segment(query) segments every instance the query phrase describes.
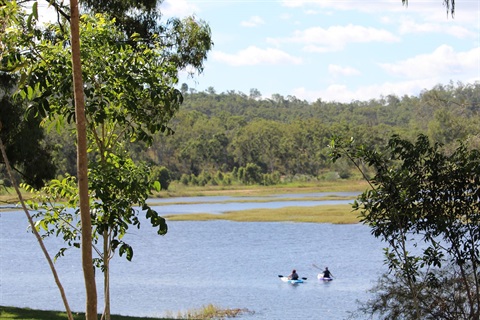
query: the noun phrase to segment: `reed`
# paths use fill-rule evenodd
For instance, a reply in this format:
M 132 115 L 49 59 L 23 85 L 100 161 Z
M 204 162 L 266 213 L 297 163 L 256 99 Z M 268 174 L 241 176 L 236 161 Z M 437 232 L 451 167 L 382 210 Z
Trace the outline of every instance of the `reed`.
M 176 316 L 172 316 L 172 312 L 167 312 L 167 316 L 176 319 L 181 319 L 188 320 L 192 319 L 199 320 L 218 319 L 217 320 L 229 318 L 234 318 L 243 314 L 254 314 L 254 312 L 247 309 L 233 308 L 234 309 L 229 308 L 225 309 L 218 307 L 212 304 L 208 304 L 199 309 L 194 310 L 190 310 L 182 312 L 178 312 Z

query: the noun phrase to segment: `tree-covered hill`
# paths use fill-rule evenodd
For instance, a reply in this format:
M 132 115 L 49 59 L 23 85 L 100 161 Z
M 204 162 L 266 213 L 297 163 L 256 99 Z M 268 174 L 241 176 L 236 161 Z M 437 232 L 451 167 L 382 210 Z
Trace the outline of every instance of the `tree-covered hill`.
M 398 134 L 403 138 L 414 141 L 419 133 L 427 135 L 431 141 L 442 143 L 447 151 L 454 149 L 459 139 L 471 148 L 480 149 L 480 83 L 471 84 L 451 83 L 447 85 L 438 85 L 431 89 L 423 91 L 420 95 L 399 97 L 391 95 L 367 101 L 353 101 L 349 103 L 327 102 L 320 99 L 312 103 L 289 96 L 285 97 L 276 94 L 269 98 L 264 97 L 254 88 L 249 95 L 233 91 L 218 93 L 212 88 L 204 92 L 196 92 L 182 86 L 184 102 L 170 124 L 175 133 L 171 135 L 157 134 L 152 144 L 147 150 L 138 144 L 132 144 L 129 149 L 136 160 L 148 162 L 154 169 L 156 177 L 164 181 L 177 180 L 190 184 L 208 184 L 255 183 L 270 184 L 297 179 L 333 179 L 350 177 L 354 171 L 348 162 L 340 161 L 334 164 L 329 159 L 329 144 L 333 136 L 352 137 L 360 143 L 373 147 L 383 145 L 392 134 Z M 57 148 L 54 153 L 57 175 L 68 173 L 75 175 L 75 149 L 68 130 L 59 135 L 55 130 L 48 132 L 47 140 Z
M 216 93 L 212 87 L 205 92 L 183 91 L 185 100 L 173 123 L 175 134 L 171 136 L 158 136 L 148 155 L 149 160 L 168 168 L 177 179 L 183 175 L 195 175 L 233 172 L 237 169 L 246 168 L 259 173 L 252 176 L 268 180 L 263 174 L 285 177 L 304 175 L 317 178 L 333 177 L 336 173 L 343 177 L 349 176 L 351 168 L 345 163 L 332 164 L 328 158 L 328 145 L 332 136 L 353 137 L 360 142 L 372 146 L 383 144 L 393 134 L 399 134 L 403 137 L 414 140 L 419 133 L 427 134 L 432 141 L 444 144 L 447 150 L 453 148 L 457 140 L 464 140 L 470 147 L 480 148 L 480 83 L 439 85 L 424 91 L 418 96 L 407 96 L 399 97 L 391 95 L 368 101 L 353 101 L 349 103 L 326 102 L 319 99 L 312 103 L 289 96 L 274 95 L 270 98 L 262 98 L 257 89 L 252 89 L 249 95 L 239 92 Z

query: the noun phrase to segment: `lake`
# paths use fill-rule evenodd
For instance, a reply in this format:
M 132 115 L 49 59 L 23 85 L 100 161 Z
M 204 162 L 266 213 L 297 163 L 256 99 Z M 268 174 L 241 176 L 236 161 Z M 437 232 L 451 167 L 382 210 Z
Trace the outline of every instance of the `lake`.
M 156 317 L 164 316 L 168 313 L 176 315 L 178 311 L 194 310 L 210 303 L 222 308 L 246 308 L 254 313 L 241 315 L 240 319 L 345 319 L 357 308 L 356 301 L 368 299 L 368 290 L 386 269 L 383 263 L 382 243 L 371 235 L 369 228 L 359 224 L 345 225 L 302 223 L 252 223 L 223 221 L 191 222 L 170 221 L 167 235 L 159 237 L 146 221 L 140 230 L 132 228 L 124 240 L 134 247 L 133 262 L 117 256 L 111 262 L 111 311 L 115 314 Z M 59 293 L 47 264 L 34 237 L 27 229 L 27 221 L 23 212 L 0 212 L 0 233 L 1 305 L 57 310 L 64 309 Z M 72 249 L 55 263 L 72 310 L 84 311 L 85 300 L 79 249 Z M 238 203 L 214 203 L 221 200 L 201 196 L 202 206 L 212 205 L 212 212 L 238 210 Z M 277 275 L 288 275 L 294 267 L 301 277 L 309 278 L 304 284 L 292 285 L 280 281 Z M 321 268 L 328 266 L 335 277 L 335 281 L 324 283 L 316 279 L 318 271 L 313 264 Z M 45 242 L 53 256 L 61 245 L 61 239 L 51 238 Z M 97 271 L 97 289 L 99 293 L 99 313 L 103 306 L 102 284 L 103 278 L 101 272 Z M 177 213 L 191 213 L 193 204 L 172 205 Z M 163 206 L 157 206 L 159 212 L 172 213 Z M 264 207 L 266 203 L 252 203 L 248 205 Z M 272 208 L 278 206 L 281 201 L 271 201 Z M 228 207 L 219 210 L 218 205 Z M 198 212 L 205 212 L 203 206 Z

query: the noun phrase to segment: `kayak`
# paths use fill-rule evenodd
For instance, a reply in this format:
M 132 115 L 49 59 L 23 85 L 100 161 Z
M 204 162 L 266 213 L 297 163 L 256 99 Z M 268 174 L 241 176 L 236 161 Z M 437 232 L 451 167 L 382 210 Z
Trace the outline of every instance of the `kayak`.
M 323 273 L 319 273 L 317 276 L 318 280 L 325 281 L 332 281 L 333 279 L 334 278 L 328 277 L 324 277 L 324 274 Z
M 301 279 L 294 280 L 290 279 L 287 277 L 281 277 L 280 279 L 285 282 L 287 282 L 291 284 L 295 284 L 302 283 L 305 281 Z

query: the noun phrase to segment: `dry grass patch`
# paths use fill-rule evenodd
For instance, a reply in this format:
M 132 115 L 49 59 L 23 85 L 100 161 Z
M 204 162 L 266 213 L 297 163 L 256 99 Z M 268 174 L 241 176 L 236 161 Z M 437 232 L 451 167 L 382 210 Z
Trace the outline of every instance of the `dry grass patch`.
M 316 223 L 351 224 L 359 222 L 358 213 L 353 211 L 349 203 L 344 205 L 323 205 L 308 207 L 288 207 L 273 209 L 254 209 L 238 211 L 232 211 L 221 214 L 211 214 L 207 213 L 193 214 L 168 215 L 164 217 L 171 221 L 198 221 L 225 220 L 241 222 L 293 222 Z
M 336 192 L 362 192 L 369 188 L 368 183 L 363 180 L 338 180 L 334 181 L 302 182 L 293 183 L 282 185 L 267 186 L 253 185 L 249 186 L 239 185 L 217 186 L 185 186 L 177 182 L 171 184 L 168 191 L 164 192 L 156 193 L 152 196 L 161 198 L 199 196 L 216 196 L 220 195 L 227 196 L 261 196 L 277 194 L 294 193 Z

